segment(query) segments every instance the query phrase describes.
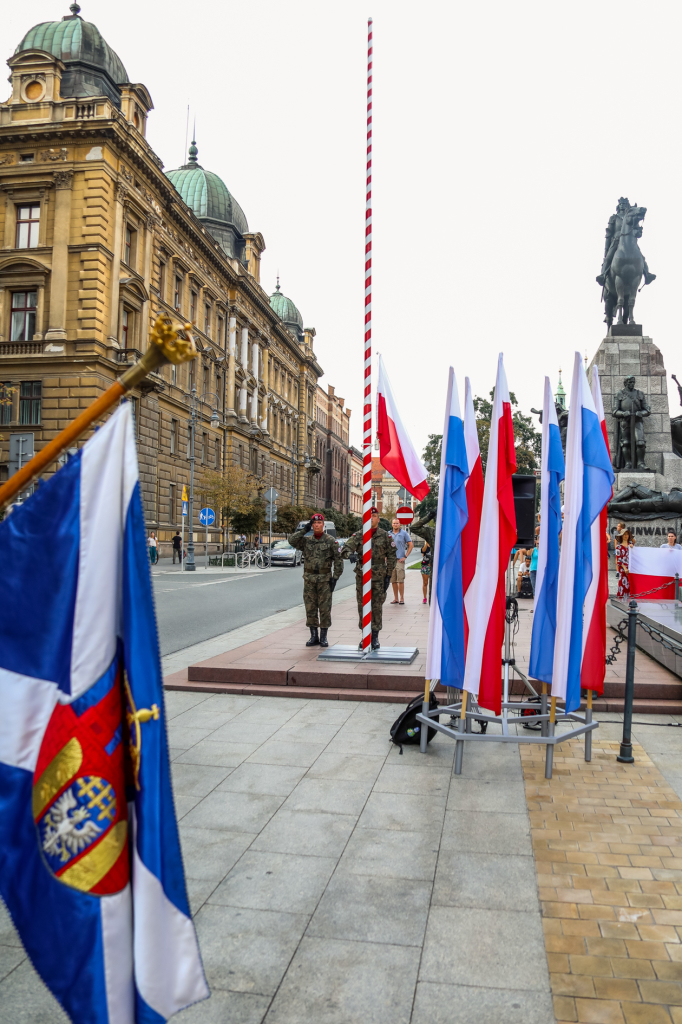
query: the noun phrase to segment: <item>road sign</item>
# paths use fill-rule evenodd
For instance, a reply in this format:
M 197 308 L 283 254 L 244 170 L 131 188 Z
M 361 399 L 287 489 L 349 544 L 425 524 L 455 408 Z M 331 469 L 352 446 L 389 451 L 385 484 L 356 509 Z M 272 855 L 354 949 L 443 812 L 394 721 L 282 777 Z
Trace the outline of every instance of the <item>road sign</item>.
M 279 494 L 275 489 L 271 487 L 265 492 L 264 496 L 265 502 L 275 502 Z
M 409 506 L 403 505 L 398 508 L 395 515 L 400 522 L 402 526 L 408 526 L 414 521 L 414 512 Z
M 266 512 L 264 517 L 266 522 L 272 523 L 277 521 L 277 516 L 276 511 L 271 513 L 267 511 Z
M 215 512 L 211 509 L 207 507 L 200 510 L 199 520 L 202 525 L 209 526 L 213 524 L 215 520 Z
M 182 513 L 183 517 L 188 515 L 188 503 L 185 499 L 182 502 Z
M 188 500 L 186 485 L 183 485 L 182 496 L 182 500 L 185 504 Z

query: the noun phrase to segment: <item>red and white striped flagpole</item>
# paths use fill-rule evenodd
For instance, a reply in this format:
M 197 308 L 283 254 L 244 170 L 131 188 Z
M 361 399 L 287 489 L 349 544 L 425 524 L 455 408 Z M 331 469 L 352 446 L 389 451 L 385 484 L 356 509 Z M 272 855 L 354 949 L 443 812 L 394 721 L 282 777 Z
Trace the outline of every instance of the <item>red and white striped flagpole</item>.
M 372 386 L 371 314 L 372 254 L 372 104 L 373 42 L 372 19 L 368 18 L 367 102 L 367 157 L 366 190 L 365 253 L 365 341 L 364 364 L 364 422 L 363 445 L 363 592 L 362 643 L 363 653 L 369 650 L 371 639 L 371 593 L 372 587 L 371 554 L 372 461 Z

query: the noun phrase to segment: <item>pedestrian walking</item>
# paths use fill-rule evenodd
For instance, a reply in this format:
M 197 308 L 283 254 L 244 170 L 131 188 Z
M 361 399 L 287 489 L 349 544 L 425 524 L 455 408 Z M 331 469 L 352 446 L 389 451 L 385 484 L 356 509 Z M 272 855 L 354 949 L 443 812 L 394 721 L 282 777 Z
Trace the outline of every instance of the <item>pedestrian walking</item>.
M 302 551 L 304 560 L 303 585 L 303 597 L 306 610 L 306 624 L 310 630 L 310 638 L 306 643 L 307 647 L 317 646 L 328 647 L 328 629 L 331 625 L 332 594 L 344 568 L 337 541 L 329 534 L 324 533 L 325 516 L 321 513 L 315 513 L 302 528 L 289 536 L 288 540 L 291 546 Z M 306 535 L 312 527 L 312 535 Z
M 371 649 L 377 651 L 380 647 L 378 635 L 383 625 L 382 617 L 383 605 L 396 561 L 396 548 L 388 533 L 379 526 L 379 515 L 376 507 L 371 507 Z M 342 558 L 348 558 L 355 567 L 356 581 L 356 590 L 359 618 L 359 629 L 363 629 L 363 570 L 362 566 L 363 534 L 362 529 L 352 535 L 343 547 Z M 360 641 L 359 650 L 363 649 Z
M 395 518 L 392 522 L 392 531 L 389 535 L 392 539 L 396 548 L 396 565 L 391 577 L 394 600 L 390 603 L 404 605 L 404 589 L 406 557 L 408 557 L 413 549 L 414 545 L 407 531 L 402 528 L 399 520 Z
M 535 589 L 539 551 L 538 545 L 536 544 L 532 551 L 530 567 L 530 580 L 533 593 L 535 597 Z
M 421 571 L 423 594 L 423 604 L 427 603 L 429 584 L 432 573 L 432 547 L 426 540 L 421 549 L 422 558 L 420 570 Z
M 156 536 L 154 532 L 152 531 L 148 540 L 148 545 L 150 561 L 152 565 L 156 564 L 158 559 L 158 549 Z
M 182 547 L 182 539 L 180 531 L 178 530 L 172 539 L 173 555 L 173 564 L 175 564 L 177 554 L 177 560 L 181 565 L 183 556 Z
M 633 544 L 630 531 L 627 528 L 623 528 L 622 532 L 616 534 L 615 559 L 616 563 L 617 599 L 627 599 L 630 593 L 629 570 L 629 558 L 630 548 Z

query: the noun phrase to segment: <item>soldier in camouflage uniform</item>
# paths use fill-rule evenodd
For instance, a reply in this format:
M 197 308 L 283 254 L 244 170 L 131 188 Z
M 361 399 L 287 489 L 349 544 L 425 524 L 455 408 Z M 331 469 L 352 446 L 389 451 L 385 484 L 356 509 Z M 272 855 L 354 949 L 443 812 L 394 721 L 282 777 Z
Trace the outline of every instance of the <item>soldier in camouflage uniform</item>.
M 391 576 L 396 566 L 397 558 L 395 544 L 387 532 L 379 527 L 379 517 L 377 509 L 373 507 L 371 511 L 372 538 L 371 629 L 371 642 L 372 650 L 378 650 L 380 646 L 378 634 L 382 627 L 382 610 Z M 342 558 L 346 558 L 355 563 L 356 589 L 359 617 L 359 627 L 362 631 L 363 603 L 362 597 L 363 585 L 362 555 L 363 543 L 363 533 L 361 529 L 351 536 L 343 548 Z M 358 649 L 363 649 L 361 640 Z
M 310 638 L 306 645 L 328 647 L 327 631 L 331 624 L 332 593 L 343 570 L 343 564 L 336 540 L 328 534 L 324 534 L 324 515 L 316 512 L 303 528 L 289 537 L 289 543 L 303 552 L 304 564 L 304 578 L 303 597 L 306 610 L 306 623 L 310 630 Z M 312 526 L 313 536 L 306 536 Z M 332 578 L 332 566 L 335 573 Z M 318 637 L 318 621 L 320 630 Z

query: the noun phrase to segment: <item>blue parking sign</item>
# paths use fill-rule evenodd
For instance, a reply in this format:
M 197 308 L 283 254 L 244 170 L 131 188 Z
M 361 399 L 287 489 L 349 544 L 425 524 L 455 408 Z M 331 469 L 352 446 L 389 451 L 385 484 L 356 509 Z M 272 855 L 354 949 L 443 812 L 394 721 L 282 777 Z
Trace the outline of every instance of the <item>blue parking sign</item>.
M 188 514 L 188 502 L 183 500 L 182 505 L 182 516 L 187 516 Z

